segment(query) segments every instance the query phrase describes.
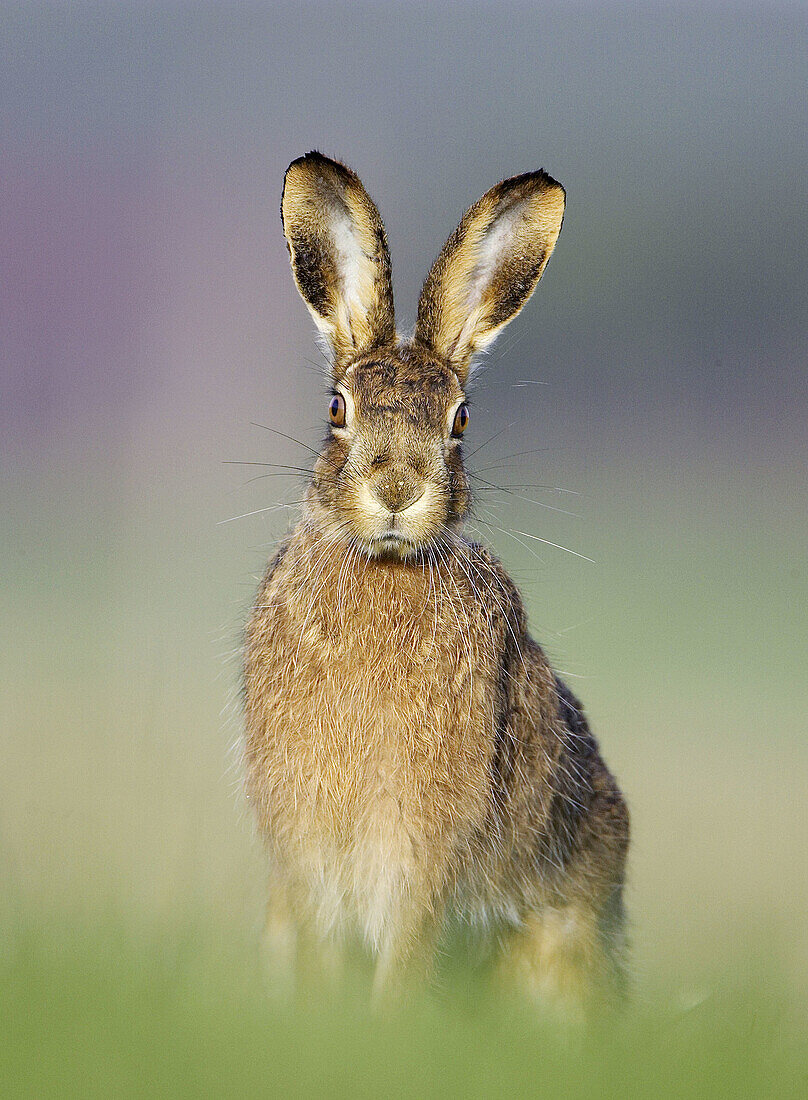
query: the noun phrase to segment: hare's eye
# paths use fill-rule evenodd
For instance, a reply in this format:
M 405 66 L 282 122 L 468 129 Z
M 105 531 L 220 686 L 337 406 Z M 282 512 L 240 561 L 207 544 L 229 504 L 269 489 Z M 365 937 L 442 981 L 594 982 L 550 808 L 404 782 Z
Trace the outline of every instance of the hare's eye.
M 342 427 L 345 425 L 346 413 L 346 406 L 344 397 L 340 394 L 335 394 L 331 399 L 329 406 L 329 417 L 332 424 L 337 427 Z
M 453 437 L 460 437 L 467 427 L 469 420 L 469 410 L 467 405 L 464 403 L 458 407 L 453 423 L 452 432 Z

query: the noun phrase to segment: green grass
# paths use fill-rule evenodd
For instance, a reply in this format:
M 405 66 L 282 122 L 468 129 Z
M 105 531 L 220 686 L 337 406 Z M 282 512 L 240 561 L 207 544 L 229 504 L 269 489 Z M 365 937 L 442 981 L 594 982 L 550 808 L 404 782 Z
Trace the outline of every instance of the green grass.
M 274 1008 L 262 984 L 252 943 L 229 940 L 223 930 L 176 928 L 149 935 L 109 922 L 95 926 L 72 923 L 55 928 L 18 930 L 6 944 L 0 971 L 0 1076 L 7 1096 L 186 1096 L 228 1095 L 384 1097 L 558 1096 L 569 1097 L 802 1097 L 808 1080 L 808 1044 L 774 970 L 760 967 L 719 987 L 697 1005 L 685 1008 L 659 1000 L 634 1009 L 620 1024 L 588 1034 L 560 1031 L 521 1006 L 493 998 L 481 983 L 460 972 L 450 973 L 440 992 L 424 997 L 398 1013 L 375 1019 L 368 1012 L 362 990 L 350 988 L 339 996 L 307 996 L 291 1008 Z

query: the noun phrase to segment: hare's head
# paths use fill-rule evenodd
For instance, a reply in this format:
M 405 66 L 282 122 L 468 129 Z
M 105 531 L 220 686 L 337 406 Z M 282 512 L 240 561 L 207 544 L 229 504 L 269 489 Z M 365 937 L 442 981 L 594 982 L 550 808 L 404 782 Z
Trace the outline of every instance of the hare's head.
M 330 350 L 332 394 L 328 404 L 329 432 L 309 493 L 310 517 L 326 535 L 354 544 L 372 556 L 415 557 L 458 529 L 469 506 L 469 485 L 462 458 L 462 436 L 470 417 L 464 394 L 475 357 L 520 310 L 534 290 L 558 239 L 565 207 L 564 189 L 541 170 L 500 182 L 469 209 L 439 255 L 423 287 L 413 339 L 400 341 L 395 328 L 390 261 L 385 231 L 377 209 L 352 171 L 315 152 L 293 161 L 286 174 L 281 210 L 294 276 L 300 292 Z

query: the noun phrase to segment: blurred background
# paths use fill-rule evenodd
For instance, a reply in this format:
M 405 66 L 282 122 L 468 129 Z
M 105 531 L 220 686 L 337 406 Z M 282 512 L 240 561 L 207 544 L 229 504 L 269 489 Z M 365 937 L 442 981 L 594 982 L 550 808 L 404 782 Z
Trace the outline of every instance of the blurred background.
M 474 392 L 468 448 L 474 469 L 500 490 L 480 494 L 476 535 L 493 545 L 523 587 L 535 634 L 580 696 L 632 807 L 634 835 L 629 888 L 639 996 L 707 1014 L 720 992 L 753 986 L 776 1006 L 749 1041 L 758 1006 L 741 1013 L 736 1050 L 774 1054 L 787 1012 L 806 1009 L 808 605 L 805 475 L 808 454 L 806 132 L 808 17 L 802 4 L 336 3 L 0 5 L 0 449 L 2 588 L 0 731 L 0 914 L 9 1021 L 34 1012 L 42 1025 L 2 1044 L 9 1069 L 55 1064 L 84 1028 L 112 1028 L 104 1057 L 120 1087 L 139 1006 L 161 1004 L 170 1034 L 184 1020 L 188 1065 L 195 1065 L 185 990 L 194 985 L 193 1004 L 234 1003 L 241 1018 L 262 1019 L 259 997 L 247 1012 L 237 995 L 252 973 L 264 888 L 261 852 L 238 791 L 239 643 L 258 574 L 291 522 L 304 479 L 233 462 L 307 465 L 307 451 L 257 423 L 316 446 L 323 432 L 326 384 L 309 317 L 292 283 L 278 212 L 284 168 L 310 147 L 345 161 L 361 176 L 388 226 L 400 328 L 412 326 L 421 280 L 465 209 L 498 179 L 543 166 L 567 188 L 565 229 L 535 298 L 496 345 Z M 201 958 L 211 979 L 207 1002 L 189 977 Z M 454 1035 L 458 1057 L 481 1081 L 466 1038 Z M 172 1088 L 201 1085 L 187 1066 Z

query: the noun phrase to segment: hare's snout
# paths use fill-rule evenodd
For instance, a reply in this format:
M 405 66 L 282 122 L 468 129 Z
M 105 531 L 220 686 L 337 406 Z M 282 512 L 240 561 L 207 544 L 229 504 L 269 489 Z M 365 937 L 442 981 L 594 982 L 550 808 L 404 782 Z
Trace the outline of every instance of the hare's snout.
M 383 506 L 391 513 L 401 513 L 413 505 L 424 496 L 426 484 L 411 471 L 399 468 L 390 470 L 377 480 L 373 488 L 373 492 Z
M 377 472 L 370 470 L 356 487 L 350 512 L 352 525 L 357 535 L 371 553 L 389 553 L 393 544 L 404 555 L 429 541 L 445 520 L 439 492 L 430 479 L 422 476 L 408 464 L 392 463 Z

